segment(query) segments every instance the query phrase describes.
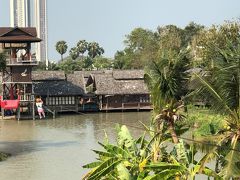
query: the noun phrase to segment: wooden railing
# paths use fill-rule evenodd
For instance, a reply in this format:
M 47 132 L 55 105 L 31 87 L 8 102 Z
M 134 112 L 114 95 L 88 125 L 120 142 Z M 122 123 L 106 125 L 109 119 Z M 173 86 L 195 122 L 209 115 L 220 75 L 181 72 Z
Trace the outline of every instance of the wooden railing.
M 20 95 L 20 101 L 34 101 L 34 95 L 30 94 L 23 94 L 25 95 Z
M 107 103 L 109 104 L 105 103 L 102 104 L 102 108 L 99 110 L 121 110 L 134 109 L 139 110 L 144 109 L 148 110 L 147 109 L 151 110 L 152 108 L 151 103 L 145 102 L 134 102 L 132 103 Z
M 38 62 L 36 58 L 24 59 L 24 60 L 20 58 L 7 58 L 6 60 L 6 64 L 9 65 L 23 65 L 27 64 L 34 65 L 38 65 Z

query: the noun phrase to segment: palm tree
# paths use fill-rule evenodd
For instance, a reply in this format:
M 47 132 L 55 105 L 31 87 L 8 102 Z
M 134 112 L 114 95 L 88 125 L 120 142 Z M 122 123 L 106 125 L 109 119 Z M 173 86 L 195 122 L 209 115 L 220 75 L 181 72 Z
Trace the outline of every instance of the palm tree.
M 87 48 L 89 57 L 93 58 L 92 59 L 96 57 L 97 56 L 99 56 L 103 54 L 104 53 L 104 49 L 102 47 L 101 48 L 97 42 L 92 42 L 90 43 L 89 43 Z
M 63 61 L 63 54 L 65 54 L 68 48 L 67 43 L 64 41 L 58 41 L 55 46 L 57 51 L 61 56 L 61 61 Z
M 183 51 L 178 54 L 179 55 L 175 58 L 162 57 L 158 62 L 154 61 L 151 63 L 145 74 L 145 79 L 151 92 L 151 96 L 154 109 L 154 113 L 157 115 L 154 121 L 158 122 L 158 126 L 164 122 L 168 124 L 168 127 L 172 135 L 173 142 L 178 144 L 178 139 L 175 131 L 174 130 L 174 122 L 182 117 L 178 114 L 178 110 L 183 106 L 183 102 L 181 100 L 183 96 L 187 93 L 187 89 L 188 75 L 185 71 L 189 69 L 189 64 L 188 51 Z
M 196 76 L 200 82 L 201 88 L 197 89 L 197 92 L 207 98 L 211 104 L 211 108 L 216 111 L 225 115 L 226 117 L 225 121 L 228 127 L 217 133 L 211 137 L 207 137 L 207 141 L 212 141 L 220 147 L 216 147 L 211 151 L 206 159 L 206 161 L 213 157 L 214 155 L 218 154 L 217 163 L 219 158 L 224 157 L 220 164 L 220 166 L 215 169 L 220 169 L 220 174 L 226 179 L 236 178 L 240 178 L 240 169 L 239 165 L 240 161 L 240 155 L 239 151 L 240 143 L 240 37 L 238 40 L 238 44 L 234 44 L 228 43 L 228 47 L 224 50 L 218 49 L 219 55 L 216 62 L 215 61 L 215 66 L 210 75 L 206 76 L 201 76 L 196 74 Z
M 70 49 L 69 53 L 72 59 L 74 60 L 78 58 L 79 56 L 79 52 L 77 48 L 78 47 L 74 47 Z
M 83 54 L 87 51 L 88 46 L 88 42 L 85 41 L 87 40 L 81 40 L 77 43 L 77 47 L 78 51 L 81 55 L 83 58 Z

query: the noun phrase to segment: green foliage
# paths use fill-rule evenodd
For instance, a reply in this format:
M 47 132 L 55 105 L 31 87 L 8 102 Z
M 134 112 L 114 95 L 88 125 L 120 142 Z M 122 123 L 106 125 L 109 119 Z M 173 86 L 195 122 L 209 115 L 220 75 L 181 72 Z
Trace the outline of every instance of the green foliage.
M 88 47 L 88 42 L 85 41 L 87 40 L 80 40 L 79 42 L 78 40 L 77 46 L 78 52 L 83 55 L 86 51 Z
M 228 49 L 228 40 L 234 47 L 237 43 L 238 45 L 238 40 L 240 36 L 239 34 L 240 28 L 239 22 L 233 22 L 225 22 L 224 24 L 220 25 L 214 25 L 211 27 L 207 29 L 203 29 L 195 38 L 195 44 L 193 44 L 194 47 L 198 47 L 200 48 L 195 48 L 196 52 L 197 53 L 198 53 L 202 60 L 202 65 L 206 67 L 206 68 L 213 67 L 214 67 L 214 65 L 218 59 L 219 49 L 223 50 Z
M 93 59 L 94 58 L 97 56 L 99 56 L 103 54 L 104 53 L 104 49 L 102 47 L 101 48 L 97 42 L 92 42 L 88 43 L 88 44 L 87 48 L 89 57 Z
M 66 42 L 64 41 L 58 41 L 55 46 L 57 51 L 61 56 L 61 60 L 63 61 L 63 54 L 65 54 L 67 50 L 68 47 Z
M 131 62 L 132 58 L 131 54 L 132 54 L 130 50 L 128 49 L 123 50 L 125 51 L 117 51 L 114 58 L 114 69 L 131 69 Z
M 193 129 L 192 134 L 193 132 L 193 136 L 198 137 L 215 134 L 225 127 L 225 122 L 222 120 L 226 118 L 227 117 L 213 112 L 208 108 L 204 107 L 200 108 L 194 107 L 188 107 L 188 112 L 186 116 L 187 116 L 185 123 L 192 127 Z M 215 133 L 212 132 L 214 131 Z
M 240 117 L 239 113 L 240 93 L 239 88 L 240 90 L 240 38 L 234 42 L 230 41 L 225 45 L 225 49 L 217 48 L 216 59 L 214 66 L 211 72 L 208 76 L 204 76 L 196 75 L 199 81 L 200 88 L 195 91 L 206 97 L 210 100 L 212 109 L 225 115 L 226 118 L 224 119 L 227 123 L 228 128 L 226 128 L 216 133 L 212 141 L 228 149 L 235 149 L 240 146 L 239 139 Z M 220 164 L 221 175 L 226 179 L 236 178 L 240 176 L 240 170 L 238 167 L 240 161 L 237 157 L 239 156 L 237 151 L 231 150 L 228 152 L 220 148 L 216 148 L 215 152 L 223 157 L 224 157 Z M 212 137 L 207 137 L 208 142 Z
M 58 68 L 68 74 L 69 73 L 71 73 L 75 71 L 79 71 L 83 69 L 84 65 L 82 61 L 78 60 L 72 60 L 72 58 L 67 58 L 65 59 L 58 64 Z
M 148 68 L 144 76 L 146 82 L 151 92 L 152 102 L 156 111 L 158 111 L 163 108 L 166 104 L 170 104 L 170 106 L 171 106 L 179 100 L 187 93 L 187 88 L 186 90 L 189 75 L 185 71 L 189 69 L 189 61 L 188 52 L 186 51 L 182 51 L 182 52 L 178 54 L 178 56 L 172 59 L 168 57 L 164 57 L 162 58 L 158 61 L 153 61 Z
M 125 147 L 129 149 L 130 148 L 134 149 L 134 141 L 129 131 L 128 132 L 128 128 L 124 125 L 120 127 L 118 127 L 118 145 L 121 147 Z
M 105 58 L 101 56 L 97 56 L 99 57 L 95 57 L 94 60 L 93 65 L 97 70 L 106 69 L 111 69 L 112 67 L 112 60 L 108 58 Z
M 2 152 L 0 152 L 0 162 L 6 160 L 7 158 L 11 156 L 11 154 Z
M 78 47 L 74 47 L 70 49 L 69 53 L 72 59 L 73 60 L 77 59 L 79 56 L 79 52 L 77 48 Z
M 104 151 L 100 151 L 94 150 L 94 151 L 99 157 L 97 162 L 94 162 L 82 167 L 87 168 L 93 168 L 89 172 L 83 179 L 121 179 L 125 180 L 142 179 L 172 179 L 176 177 L 181 177 L 181 179 L 193 179 L 197 173 L 200 173 L 220 179 L 220 177 L 210 169 L 206 167 L 201 167 L 198 163 L 194 158 L 196 152 L 196 148 L 189 148 L 185 143 L 181 141 L 173 146 L 174 148 L 168 152 L 162 146 L 166 139 L 167 138 L 159 138 L 161 137 L 159 133 L 157 133 L 148 141 L 145 137 L 145 133 L 141 137 L 136 140 L 133 139 L 131 135 L 126 126 L 118 126 L 117 131 L 117 145 L 109 144 L 110 143 L 104 144 L 99 143 L 104 149 Z M 156 154 L 158 158 L 153 158 Z M 158 157 L 162 155 L 162 159 Z

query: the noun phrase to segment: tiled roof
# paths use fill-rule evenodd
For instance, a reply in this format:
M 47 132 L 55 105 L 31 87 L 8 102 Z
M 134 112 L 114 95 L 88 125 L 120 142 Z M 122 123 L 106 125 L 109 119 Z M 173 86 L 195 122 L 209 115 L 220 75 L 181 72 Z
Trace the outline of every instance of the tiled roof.
M 32 27 L 0 27 L 0 42 L 40 42 L 41 40 L 41 39 L 37 37 L 37 35 L 36 28 Z

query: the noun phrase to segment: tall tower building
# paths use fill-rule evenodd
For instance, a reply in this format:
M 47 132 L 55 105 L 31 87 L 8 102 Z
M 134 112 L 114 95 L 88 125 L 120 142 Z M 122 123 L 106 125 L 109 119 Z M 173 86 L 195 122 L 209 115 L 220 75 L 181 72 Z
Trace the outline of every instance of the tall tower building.
M 16 27 L 14 26 L 23 27 L 32 27 L 32 26 L 36 27 L 39 38 L 42 39 L 41 43 L 37 43 L 35 46 L 35 51 L 37 60 L 41 61 L 46 63 L 46 67 L 48 67 L 48 47 L 47 45 L 48 41 L 47 32 L 48 34 L 47 27 L 47 4 L 46 0 L 10 0 L 10 21 L 11 27 Z
M 10 0 L 10 23 L 11 27 L 16 27 L 14 26 L 22 27 L 26 27 L 31 26 L 31 7 L 30 0 Z
M 35 19 L 35 25 L 37 29 L 37 33 L 40 39 L 42 39 L 42 41 L 36 45 L 36 56 L 40 61 L 45 62 L 46 62 L 46 67 L 48 67 L 48 49 L 47 45 L 48 39 L 47 33 L 48 35 L 47 26 L 47 5 L 46 0 L 35 0 L 34 7 L 34 12 L 35 16 L 34 21 Z

